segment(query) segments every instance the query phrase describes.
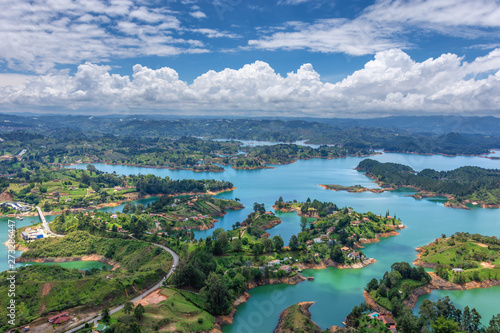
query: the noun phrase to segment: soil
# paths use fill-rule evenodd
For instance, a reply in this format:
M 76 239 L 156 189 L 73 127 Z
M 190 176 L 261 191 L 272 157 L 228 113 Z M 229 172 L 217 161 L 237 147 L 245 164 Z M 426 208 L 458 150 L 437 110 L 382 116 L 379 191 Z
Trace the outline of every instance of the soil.
M 134 307 L 138 305 L 138 304 L 142 304 L 144 306 L 152 304 L 157 304 L 164 300 L 168 298 L 168 297 L 162 294 L 161 293 L 161 288 L 158 288 L 150 293 L 142 299 L 134 303 Z

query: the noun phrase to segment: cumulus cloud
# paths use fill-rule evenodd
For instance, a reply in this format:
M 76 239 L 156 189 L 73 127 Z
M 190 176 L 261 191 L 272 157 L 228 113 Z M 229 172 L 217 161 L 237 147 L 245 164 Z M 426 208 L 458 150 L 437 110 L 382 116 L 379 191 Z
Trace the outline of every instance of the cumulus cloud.
M 490 114 L 497 115 L 500 102 L 500 48 L 470 62 L 455 54 L 444 54 L 439 57 L 417 62 L 399 48 L 376 53 L 373 60 L 341 81 L 334 83 L 324 83 L 311 64 L 304 64 L 296 71 L 283 76 L 278 73 L 267 63 L 258 60 L 239 69 L 225 69 L 219 72 L 209 71 L 198 77 L 190 84 L 180 79 L 176 70 L 166 67 L 155 70 L 136 64 L 130 77 L 110 73 L 111 67 L 86 63 L 80 66 L 74 75 L 64 73 L 44 75 L 17 86 L 0 87 L 0 104 L 4 109 L 15 108 L 56 107 L 60 109 L 71 108 L 83 113 L 96 108 L 105 109 L 109 112 L 125 111 L 138 112 L 156 112 L 220 114 L 263 114 L 286 113 L 290 115 L 329 116 L 372 116 L 394 114 L 442 114 L 462 112 L 484 115 Z
M 155 55 L 160 56 L 176 55 L 184 53 L 199 53 L 208 51 L 201 42 L 194 42 L 182 36 L 184 28 L 174 12 L 167 9 L 142 5 L 143 1 L 121 0 L 84 0 L 62 1 L 38 0 L 20 0 L 16 1 L 0 1 L 0 58 L 13 70 L 45 73 L 59 64 L 77 64 L 86 61 L 99 62 L 114 58 L 126 58 Z
M 189 14 L 193 17 L 199 19 L 206 18 L 206 14 L 201 11 L 197 10 L 199 11 L 192 12 Z
M 474 38 L 487 36 L 497 38 L 500 26 L 500 7 L 497 0 L 415 0 L 411 1 L 393 0 L 381 0 L 366 8 L 362 13 L 352 20 L 338 18 L 324 19 L 311 23 L 288 22 L 274 30 L 285 30 L 266 34 L 261 37 L 247 42 L 251 47 L 270 50 L 279 49 L 307 49 L 318 52 L 333 52 L 346 53 L 352 55 L 362 55 L 371 54 L 391 48 L 412 48 L 411 38 L 415 32 L 425 33 L 429 32 L 464 38 Z M 287 3 L 299 3 L 303 0 L 282 0 Z

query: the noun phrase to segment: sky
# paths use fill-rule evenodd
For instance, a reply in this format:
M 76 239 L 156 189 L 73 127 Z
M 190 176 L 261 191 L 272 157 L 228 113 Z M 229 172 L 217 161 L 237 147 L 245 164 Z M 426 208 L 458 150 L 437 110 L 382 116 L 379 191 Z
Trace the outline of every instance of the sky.
M 419 115 L 500 116 L 500 0 L 383 0 L 377 1 L 343 0 L 17 0 L 0 0 L 0 112 L 23 112 L 85 114 L 165 114 L 230 116 L 374 117 L 392 115 Z

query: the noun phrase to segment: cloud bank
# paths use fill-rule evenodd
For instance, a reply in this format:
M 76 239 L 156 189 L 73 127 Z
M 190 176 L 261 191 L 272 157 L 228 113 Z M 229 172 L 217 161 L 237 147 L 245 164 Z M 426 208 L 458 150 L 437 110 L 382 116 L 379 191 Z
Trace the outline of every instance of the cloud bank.
M 237 70 L 227 69 L 217 72 L 212 70 L 196 78 L 191 85 L 181 80 L 174 69 L 166 67 L 155 70 L 135 64 L 132 76 L 112 75 L 110 67 L 87 63 L 80 65 L 74 76 L 64 73 L 43 75 L 16 86 L 0 87 L 0 105 L 4 109 L 36 109 L 42 107 L 85 113 L 92 111 L 147 113 L 156 112 L 179 114 L 202 114 L 277 115 L 346 116 L 350 117 L 395 114 L 452 114 L 463 113 L 478 115 L 498 115 L 500 99 L 500 49 L 496 49 L 483 57 L 479 57 L 469 62 L 454 54 L 446 54 L 420 62 L 413 61 L 409 55 L 398 48 L 380 52 L 360 70 L 356 71 L 341 81 L 334 83 L 323 82 L 311 64 L 304 64 L 296 71 L 283 76 L 275 72 L 268 63 L 257 61 Z

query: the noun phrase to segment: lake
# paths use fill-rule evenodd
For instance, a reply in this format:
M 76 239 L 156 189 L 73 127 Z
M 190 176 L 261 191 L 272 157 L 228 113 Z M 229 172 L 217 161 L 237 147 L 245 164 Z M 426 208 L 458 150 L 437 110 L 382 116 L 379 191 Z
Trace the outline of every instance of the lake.
M 360 212 L 370 211 L 376 214 L 385 214 L 388 209 L 392 216 L 396 215 L 408 227 L 398 236 L 383 239 L 377 243 L 368 245 L 364 251 L 367 256 L 377 259 L 376 263 L 362 269 L 345 269 L 305 270 L 304 275 L 316 277 L 314 282 L 303 282 L 296 285 L 276 285 L 259 287 L 249 291 L 251 298 L 237 309 L 234 324 L 224 327 L 224 332 L 271 332 L 276 326 L 280 312 L 290 305 L 302 301 L 316 301 L 310 309 L 313 320 L 323 329 L 335 324 L 340 325 L 353 306 L 363 302 L 362 292 L 364 287 L 373 277 L 380 278 L 392 263 L 402 261 L 412 262 L 416 257 L 415 248 L 426 244 L 443 234 L 450 235 L 458 231 L 500 236 L 500 210 L 476 208 L 465 210 L 444 207 L 443 200 L 438 198 L 418 200 L 408 196 L 414 192 L 405 189 L 377 194 L 369 192 L 357 193 L 337 192 L 321 188 L 318 184 L 360 185 L 373 188 L 378 187 L 372 180 L 353 168 L 365 158 L 349 157 L 348 158 L 327 160 L 323 159 L 300 160 L 291 164 L 277 166 L 273 169 L 251 170 L 236 170 L 226 167 L 226 171 L 218 173 L 208 172 L 197 173 L 183 170 L 178 171 L 115 165 L 95 164 L 96 168 L 103 171 L 127 175 L 132 174 L 152 174 L 163 177 L 167 176 L 173 179 L 205 179 L 209 178 L 231 181 L 237 189 L 233 191 L 219 194 L 220 198 L 239 198 L 246 208 L 238 211 L 230 211 L 215 224 L 216 228 L 231 229 L 234 223 L 243 221 L 252 210 L 254 202 L 264 203 L 268 211 L 280 195 L 286 200 L 304 201 L 308 198 L 334 202 L 340 207 L 349 206 Z M 449 170 L 468 165 L 499 169 L 500 161 L 477 157 L 460 156 L 456 157 L 385 153 L 370 157 L 381 162 L 394 162 L 408 165 L 417 171 L 427 168 L 439 170 Z M 466 303 L 484 315 L 485 322 L 489 321 L 493 309 L 500 309 L 500 287 L 494 287 L 476 297 L 469 297 Z M 267 231 L 273 236 L 280 235 L 287 245 L 290 237 L 300 231 L 299 218 L 295 213 L 277 213 L 283 223 Z M 207 237 L 213 230 L 195 231 L 196 238 Z M 108 211 L 121 210 L 121 207 L 112 207 Z M 85 163 L 74 168 L 87 168 Z M 493 293 L 497 297 L 485 297 Z

